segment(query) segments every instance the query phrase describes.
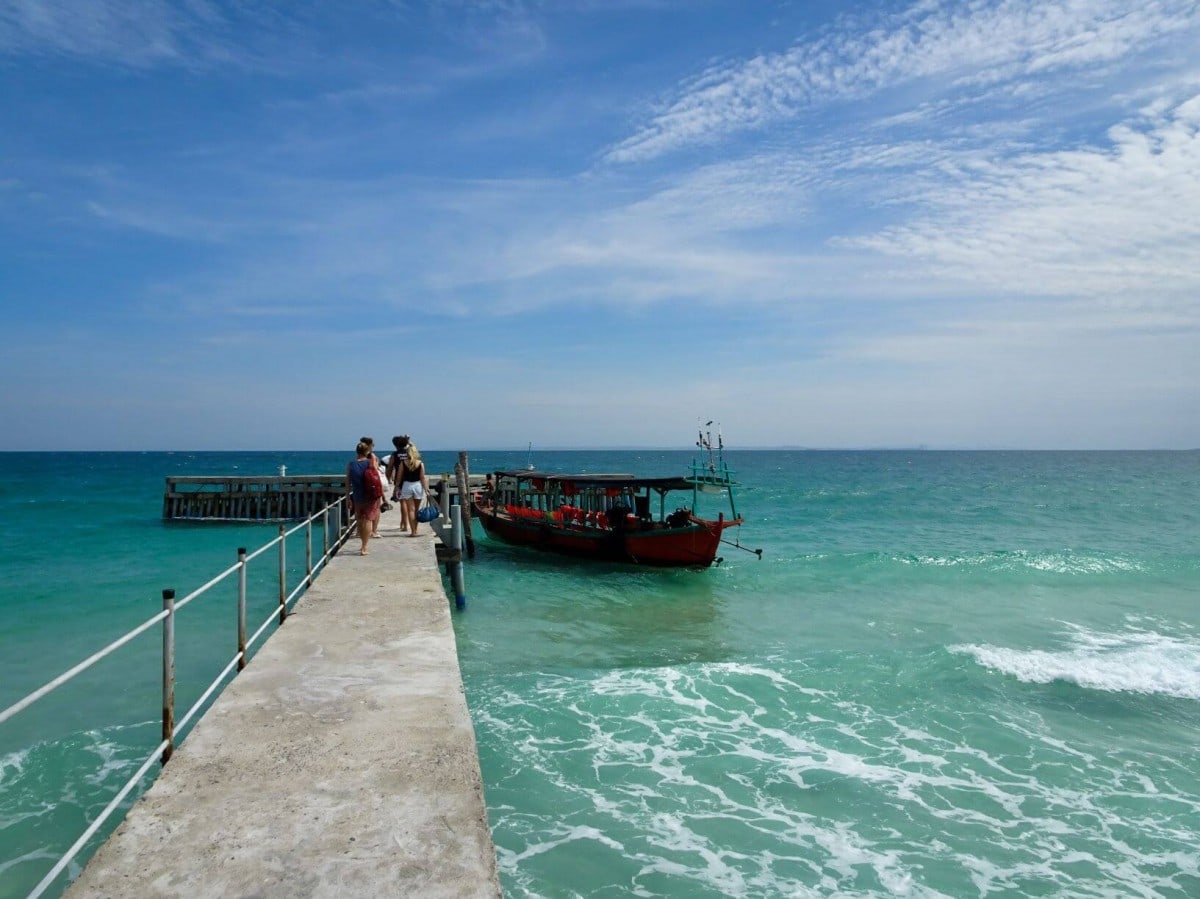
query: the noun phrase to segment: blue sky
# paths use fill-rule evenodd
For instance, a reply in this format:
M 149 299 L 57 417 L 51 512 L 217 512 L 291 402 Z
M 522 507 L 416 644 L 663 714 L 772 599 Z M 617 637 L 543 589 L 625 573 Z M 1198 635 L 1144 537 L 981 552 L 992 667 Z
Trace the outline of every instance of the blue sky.
M 847 3 L 639 0 L 463 0 L 249 3 L 214 0 L 9 0 L 0 6 L 0 422 L 0 449 L 345 449 L 360 434 L 409 432 L 426 448 L 688 446 L 698 417 L 721 421 L 730 446 L 1127 448 L 1200 446 L 1200 4 L 1183 0 L 990 0 Z

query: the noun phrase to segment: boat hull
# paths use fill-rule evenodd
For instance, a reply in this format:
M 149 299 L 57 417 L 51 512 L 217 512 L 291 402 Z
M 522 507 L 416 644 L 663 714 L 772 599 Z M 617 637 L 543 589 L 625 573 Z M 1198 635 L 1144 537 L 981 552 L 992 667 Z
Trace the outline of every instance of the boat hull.
M 549 519 L 514 518 L 504 513 L 476 505 L 475 514 L 489 535 L 509 544 L 580 558 L 663 567 L 708 567 L 714 563 L 724 529 L 741 524 L 740 519 L 730 521 L 694 519 L 684 526 L 672 528 L 660 527 L 642 529 L 636 524 L 620 528 L 603 528 L 569 525 Z

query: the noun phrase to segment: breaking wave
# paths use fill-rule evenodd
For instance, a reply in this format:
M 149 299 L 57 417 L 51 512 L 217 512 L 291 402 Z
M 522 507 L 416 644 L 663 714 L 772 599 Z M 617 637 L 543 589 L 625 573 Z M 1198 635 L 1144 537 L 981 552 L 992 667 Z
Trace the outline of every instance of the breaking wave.
M 1109 692 L 1124 692 L 1200 700 L 1200 641 L 1149 631 L 1134 631 L 1112 634 L 1071 627 L 1070 646 L 1058 650 L 1016 649 L 987 645 L 963 645 L 951 647 L 952 652 L 968 655 L 985 667 L 1015 677 L 1022 682 L 1046 684 L 1058 681 L 1073 683 L 1081 687 Z
M 1112 759 L 1076 744 L 1022 706 L 950 708 L 938 701 L 913 705 L 854 687 L 871 679 L 864 669 L 824 670 L 831 657 L 818 665 L 782 661 L 764 664 L 723 663 L 616 671 L 596 676 L 532 675 L 483 695 L 474 706 L 499 864 L 510 896 L 575 895 L 569 884 L 604 883 L 610 895 L 936 897 L 968 895 L 1175 895 L 1199 873 L 1187 835 L 1200 816 L 1193 775 L 1171 761 L 1173 749 L 1153 747 L 1130 768 L 1131 755 Z

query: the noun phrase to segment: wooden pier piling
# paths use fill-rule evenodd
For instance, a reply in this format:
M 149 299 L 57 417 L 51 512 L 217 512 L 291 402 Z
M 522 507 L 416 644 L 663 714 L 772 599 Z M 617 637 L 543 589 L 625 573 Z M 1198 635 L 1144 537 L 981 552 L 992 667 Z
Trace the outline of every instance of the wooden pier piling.
M 279 521 L 307 518 L 345 495 L 345 473 L 335 474 L 269 476 L 179 476 L 166 478 L 163 502 L 163 519 L 179 521 Z M 453 474 L 429 475 L 428 480 L 444 514 L 448 513 L 451 504 L 457 501 L 463 506 L 468 538 L 468 553 L 473 556 L 474 547 L 470 535 L 470 491 L 482 487 L 484 478 L 470 476 L 466 468 L 467 453 L 460 453 L 460 460 Z
M 167 477 L 163 501 L 163 518 L 169 520 L 285 520 L 306 518 L 345 494 L 345 473 L 333 474 L 266 476 L 187 476 Z

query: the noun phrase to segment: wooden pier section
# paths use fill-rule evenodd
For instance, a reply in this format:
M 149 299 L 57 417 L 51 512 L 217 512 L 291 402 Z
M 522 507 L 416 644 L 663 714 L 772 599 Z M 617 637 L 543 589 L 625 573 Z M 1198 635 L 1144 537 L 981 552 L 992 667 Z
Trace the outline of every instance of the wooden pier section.
M 166 478 L 163 500 L 163 519 L 179 521 L 281 521 L 307 518 L 345 494 L 345 474 L 330 474 L 269 476 L 175 476 Z M 428 481 L 439 500 L 448 490 L 450 496 L 457 498 L 458 486 L 454 475 L 427 473 Z M 469 475 L 466 480 L 473 491 L 483 487 L 485 476 Z
M 397 510 L 385 514 L 368 555 L 360 557 L 353 537 L 299 601 L 285 622 L 215 701 L 110 839 L 97 851 L 68 892 L 69 897 L 337 897 L 500 897 L 495 854 L 488 826 L 474 732 L 464 696 L 448 600 L 437 566 L 434 537 L 426 524 L 417 538 L 403 536 Z
M 166 478 L 163 502 L 163 518 L 169 520 L 288 520 L 308 517 L 345 494 L 345 473 L 334 474 L 262 476 L 179 476 Z

